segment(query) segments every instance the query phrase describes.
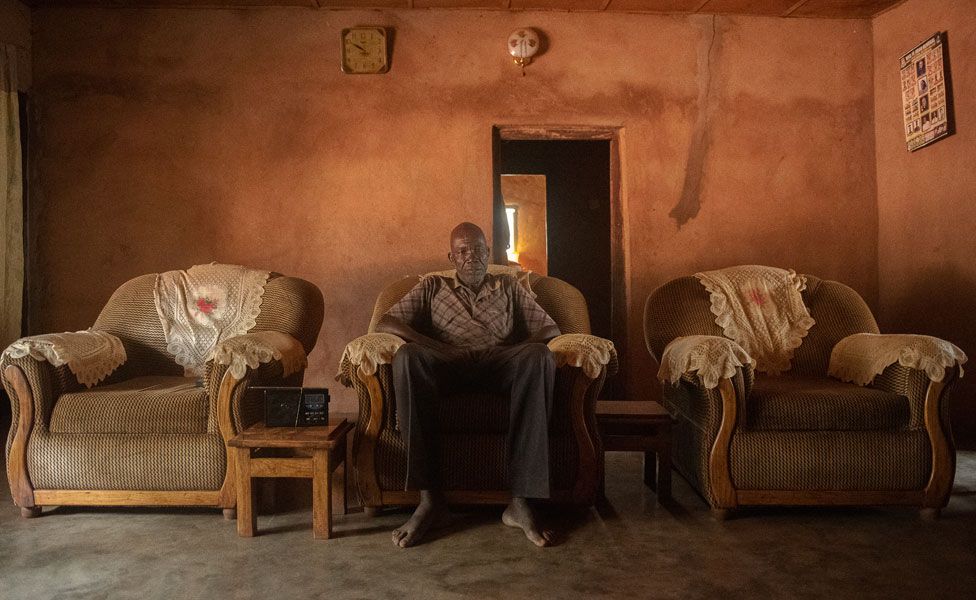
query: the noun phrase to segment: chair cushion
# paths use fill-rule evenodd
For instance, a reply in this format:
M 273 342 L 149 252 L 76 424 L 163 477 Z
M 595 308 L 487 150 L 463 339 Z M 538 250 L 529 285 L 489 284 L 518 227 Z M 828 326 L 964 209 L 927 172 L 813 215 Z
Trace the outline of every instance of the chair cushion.
M 144 434 L 149 433 L 207 433 L 209 400 L 205 389 L 193 378 L 169 376 L 149 376 L 130 379 L 113 385 L 99 386 L 80 392 L 63 394 L 56 402 L 51 415 L 50 429 L 52 433 Z
M 906 397 L 871 388 L 858 386 L 823 377 L 782 377 L 757 377 L 747 403 L 747 428 L 754 430 L 775 431 L 801 431 L 828 430 L 837 431 L 907 429 L 910 416 L 909 402 Z

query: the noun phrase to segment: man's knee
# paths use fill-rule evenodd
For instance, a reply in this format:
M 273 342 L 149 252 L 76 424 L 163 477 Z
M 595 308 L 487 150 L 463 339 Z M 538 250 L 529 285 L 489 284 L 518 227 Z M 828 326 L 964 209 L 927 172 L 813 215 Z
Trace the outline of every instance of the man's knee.
M 519 361 L 521 364 L 546 371 L 555 370 L 555 360 L 553 355 L 546 344 L 542 343 L 529 343 L 524 345 L 524 348 L 519 357 Z
M 417 343 L 410 342 L 401 346 L 394 355 L 393 362 L 393 366 L 394 370 L 408 369 L 415 366 L 429 364 L 433 356 L 429 349 Z

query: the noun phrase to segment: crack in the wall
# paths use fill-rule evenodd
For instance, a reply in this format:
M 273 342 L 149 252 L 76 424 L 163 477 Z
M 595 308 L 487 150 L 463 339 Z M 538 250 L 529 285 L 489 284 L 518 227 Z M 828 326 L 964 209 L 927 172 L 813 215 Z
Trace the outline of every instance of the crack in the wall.
M 698 78 L 699 89 L 698 102 L 699 110 L 694 127 L 686 166 L 684 183 L 679 201 L 670 212 L 669 216 L 675 219 L 679 228 L 698 215 L 701 207 L 700 191 L 704 172 L 704 163 L 711 140 L 710 129 L 710 116 L 714 109 L 712 99 L 712 74 L 713 54 L 716 50 L 717 29 L 716 24 L 716 15 L 711 16 L 711 30 L 706 43 L 704 36 L 698 52 Z

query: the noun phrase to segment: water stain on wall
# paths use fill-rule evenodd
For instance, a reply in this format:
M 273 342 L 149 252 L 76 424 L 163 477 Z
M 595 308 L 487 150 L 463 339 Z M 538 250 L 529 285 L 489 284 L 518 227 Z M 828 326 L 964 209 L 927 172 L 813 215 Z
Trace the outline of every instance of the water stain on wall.
M 721 50 L 721 32 L 717 26 L 718 17 L 712 16 L 707 30 L 703 32 L 698 52 L 698 69 L 697 80 L 699 91 L 697 104 L 699 108 L 697 117 L 692 132 L 692 142 L 689 148 L 684 181 L 679 201 L 670 212 L 669 216 L 675 219 L 679 228 L 698 215 L 701 208 L 701 187 L 707 154 L 711 143 L 710 119 L 716 108 L 713 96 L 713 65 Z

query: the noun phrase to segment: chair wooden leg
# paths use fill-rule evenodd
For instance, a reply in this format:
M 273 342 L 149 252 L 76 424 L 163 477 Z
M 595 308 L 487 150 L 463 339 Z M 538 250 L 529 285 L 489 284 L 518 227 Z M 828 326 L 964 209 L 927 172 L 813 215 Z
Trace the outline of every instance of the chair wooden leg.
M 379 511 L 379 507 L 373 506 L 365 506 L 363 508 L 365 516 L 372 518 L 377 516 Z
M 33 507 L 21 507 L 20 511 L 22 518 L 35 518 L 41 515 L 41 507 L 35 506 Z
M 223 512 L 223 516 L 225 520 L 235 520 L 237 515 L 236 508 L 224 508 L 222 512 Z

